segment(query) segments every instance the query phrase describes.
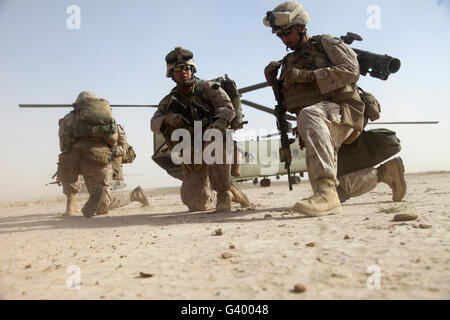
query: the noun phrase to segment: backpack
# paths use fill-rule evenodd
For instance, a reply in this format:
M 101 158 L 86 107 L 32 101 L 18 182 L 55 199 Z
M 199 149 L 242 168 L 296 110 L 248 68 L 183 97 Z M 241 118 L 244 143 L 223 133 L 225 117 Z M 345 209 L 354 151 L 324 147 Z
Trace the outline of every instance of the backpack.
M 352 144 L 343 144 L 338 152 L 337 178 L 355 171 L 372 167 L 383 162 L 401 151 L 400 141 L 395 132 L 387 129 L 379 128 L 381 129 L 363 130 L 358 138 Z
M 78 139 L 81 138 L 100 138 L 105 141 L 109 146 L 117 142 L 118 130 L 117 125 L 112 115 L 111 108 L 109 102 L 103 99 L 86 99 L 75 105 L 75 120 L 73 126 L 73 136 Z
M 239 92 L 235 82 L 229 78 L 227 74 L 225 74 L 225 77 L 221 77 L 211 80 L 218 83 L 227 94 L 229 96 L 234 108 L 235 116 L 231 122 L 230 127 L 235 130 L 241 129 L 246 122 L 243 122 L 242 106 Z

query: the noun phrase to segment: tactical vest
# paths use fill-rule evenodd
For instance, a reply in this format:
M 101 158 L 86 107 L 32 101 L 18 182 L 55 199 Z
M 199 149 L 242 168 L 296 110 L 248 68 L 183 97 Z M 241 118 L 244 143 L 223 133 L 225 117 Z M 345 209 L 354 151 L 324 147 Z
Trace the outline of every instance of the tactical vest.
M 289 88 L 283 88 L 283 94 L 285 106 L 288 111 L 297 114 L 301 109 L 323 101 L 329 101 L 341 105 L 342 122 L 359 132 L 362 130 L 363 121 L 362 121 L 364 105 L 358 93 L 358 88 L 356 84 L 349 84 L 342 88 L 323 94 L 320 90 L 316 82 L 312 83 L 297 83 Z M 322 36 L 313 36 L 306 44 L 304 49 L 288 54 L 283 60 L 283 65 L 281 75 L 282 80 L 285 72 L 293 68 L 304 69 L 313 71 L 322 68 L 332 67 L 333 63 L 329 59 L 321 43 Z
M 108 145 L 112 145 L 117 142 L 118 132 L 117 124 L 112 116 L 111 108 L 109 102 L 103 99 L 86 99 L 75 105 L 75 120 L 73 126 L 73 136 L 77 139 L 85 139 L 96 138 L 102 140 Z

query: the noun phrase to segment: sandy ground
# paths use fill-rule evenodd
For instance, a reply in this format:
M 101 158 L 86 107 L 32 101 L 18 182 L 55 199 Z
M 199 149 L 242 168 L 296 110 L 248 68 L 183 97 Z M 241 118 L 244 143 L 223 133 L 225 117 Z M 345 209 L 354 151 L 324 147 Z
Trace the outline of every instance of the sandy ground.
M 449 217 L 450 197 L 450 173 L 407 174 L 408 192 L 403 202 L 395 204 L 391 200 L 390 188 L 382 184 L 366 195 L 352 199 L 344 205 L 345 214 L 318 218 L 306 218 L 289 210 L 296 200 L 308 195 L 311 190 L 307 181 L 293 187 L 295 191 L 289 192 L 286 184 L 275 183 L 269 188 L 256 187 L 248 183 L 242 186 L 255 206 L 245 211 L 234 205 L 232 214 L 217 214 L 209 212 L 187 213 L 175 189 L 157 190 L 145 190 L 151 203 L 151 208 L 143 208 L 134 203 L 103 216 L 86 219 L 81 216 L 63 218 L 64 204 L 63 198 L 30 202 L 17 202 L 0 205 L 0 298 L 5 299 L 450 299 L 450 221 Z M 420 216 L 416 221 L 393 222 L 393 217 L 399 213 L 411 213 Z M 296 293 L 291 290 L 298 283 L 307 288 L 304 293 Z M 222 229 L 223 235 L 215 235 L 216 229 Z M 140 272 L 151 275 L 145 279 Z M 85 199 L 79 198 L 80 207 Z

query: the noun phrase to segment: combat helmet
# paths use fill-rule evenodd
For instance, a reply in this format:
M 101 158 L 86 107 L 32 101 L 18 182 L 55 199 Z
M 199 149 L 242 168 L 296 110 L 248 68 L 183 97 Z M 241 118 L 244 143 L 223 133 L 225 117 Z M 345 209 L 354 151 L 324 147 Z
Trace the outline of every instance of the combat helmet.
M 82 100 L 89 99 L 98 99 L 97 95 L 94 92 L 90 91 L 82 91 L 78 96 L 75 102 L 75 104 L 77 104 L 81 102 Z
M 285 30 L 295 25 L 305 25 L 310 22 L 311 19 L 301 4 L 295 1 L 287 1 L 279 5 L 271 11 L 268 11 L 263 19 L 264 25 L 272 28 L 272 33 L 276 33 L 281 30 Z
M 166 77 L 170 78 L 171 76 L 171 72 L 176 66 L 185 65 L 189 65 L 193 67 L 193 68 L 192 72 L 195 73 L 197 71 L 194 62 L 193 58 L 193 54 L 190 50 L 179 47 L 177 47 L 169 53 L 165 58 L 166 64 L 167 64 Z

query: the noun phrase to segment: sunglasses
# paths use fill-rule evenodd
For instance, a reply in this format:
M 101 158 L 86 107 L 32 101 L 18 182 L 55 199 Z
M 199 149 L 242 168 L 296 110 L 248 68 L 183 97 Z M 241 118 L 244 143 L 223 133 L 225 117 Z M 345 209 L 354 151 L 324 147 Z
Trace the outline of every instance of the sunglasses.
M 281 32 L 277 33 L 277 35 L 279 38 L 286 37 L 290 35 L 294 29 L 293 27 L 290 28 Z
M 182 66 L 177 66 L 172 69 L 176 72 L 186 71 L 190 70 L 194 70 L 194 67 L 190 65 L 180 65 Z

